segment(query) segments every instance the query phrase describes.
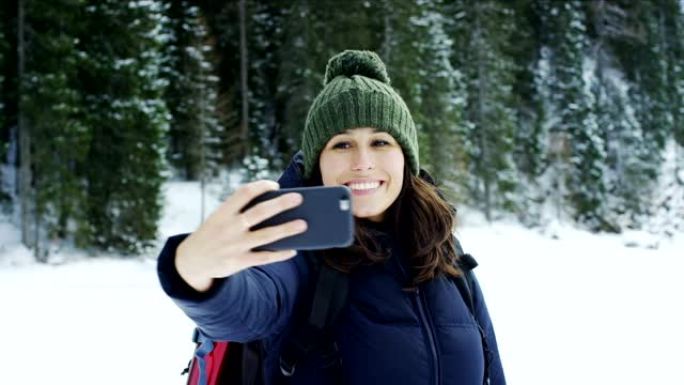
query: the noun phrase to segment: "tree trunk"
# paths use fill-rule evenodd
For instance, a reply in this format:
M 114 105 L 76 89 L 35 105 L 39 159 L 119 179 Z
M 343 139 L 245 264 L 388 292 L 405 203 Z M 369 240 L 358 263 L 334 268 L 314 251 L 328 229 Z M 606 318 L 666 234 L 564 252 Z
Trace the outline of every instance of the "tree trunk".
M 488 146 L 485 129 L 486 131 L 484 112 L 484 101 L 487 85 L 484 78 L 482 52 L 484 48 L 484 43 L 483 28 L 481 24 L 481 3 L 475 3 L 475 38 L 477 74 L 477 83 L 478 87 L 477 94 L 477 106 L 476 119 L 478 127 L 478 137 L 481 153 L 481 158 L 480 163 L 483 171 L 482 174 L 484 186 L 484 210 L 487 221 L 491 221 L 491 177 L 489 173 L 492 171 L 490 166 Z
M 247 52 L 246 29 L 246 9 L 245 0 L 240 0 L 239 7 L 240 29 L 240 38 L 241 78 L 242 113 L 241 122 L 241 157 L 248 155 L 249 149 L 248 126 L 249 110 L 248 101 L 248 87 L 247 78 L 248 74 L 247 67 L 248 63 Z
M 204 222 L 205 214 L 205 200 L 206 180 L 205 182 L 206 174 L 206 157 L 205 134 L 206 129 L 205 124 L 206 119 L 205 115 L 207 107 L 205 94 L 206 96 L 209 91 L 209 87 L 205 87 L 205 77 L 202 62 L 199 67 L 199 77 L 203 83 L 201 96 L 200 119 L 199 127 L 200 133 L 200 161 L 199 172 L 201 195 L 200 226 Z M 203 41 L 202 41 L 197 44 L 202 48 Z
M 30 166 L 31 162 L 31 141 L 30 130 L 24 115 L 21 101 L 22 89 L 22 80 L 24 76 L 25 66 L 25 49 L 24 32 L 25 28 L 24 1 L 18 0 L 17 42 L 18 64 L 18 91 L 19 89 L 18 116 L 19 154 L 19 194 L 21 213 L 21 227 L 22 243 L 29 248 L 34 248 L 35 244 L 34 235 L 31 230 L 31 225 L 35 223 L 32 218 L 33 212 L 33 196 L 31 187 L 32 181 L 32 175 Z

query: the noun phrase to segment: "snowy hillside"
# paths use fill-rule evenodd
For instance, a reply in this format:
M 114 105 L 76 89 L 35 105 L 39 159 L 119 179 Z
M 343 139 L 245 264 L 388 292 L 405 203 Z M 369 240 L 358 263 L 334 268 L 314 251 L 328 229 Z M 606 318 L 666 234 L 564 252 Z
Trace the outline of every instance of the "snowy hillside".
M 479 260 L 478 273 L 497 331 L 504 366 L 510 385 L 684 384 L 684 376 L 678 368 L 682 360 L 684 313 L 681 305 L 684 283 L 680 276 L 684 268 L 684 235 L 669 240 L 657 239 L 641 232 L 616 236 L 597 236 L 558 225 L 550 228 L 544 234 L 504 222 L 488 225 L 477 215 L 465 213 L 458 234 L 465 248 Z M 193 325 L 163 293 L 156 278 L 154 254 L 142 258 L 122 260 L 108 256 L 94 259 L 63 249 L 50 266 L 31 263 L 30 252 L 20 246 L 18 229 L 6 223 L 0 223 L 0 362 L 2 366 L 2 384 L 183 384 L 185 379 L 179 376 L 192 351 L 191 334 Z M 160 237 L 193 230 L 200 222 L 198 185 L 191 183 L 168 183 L 165 187 L 167 199 Z M 216 206 L 217 198 L 207 200 L 208 209 Z

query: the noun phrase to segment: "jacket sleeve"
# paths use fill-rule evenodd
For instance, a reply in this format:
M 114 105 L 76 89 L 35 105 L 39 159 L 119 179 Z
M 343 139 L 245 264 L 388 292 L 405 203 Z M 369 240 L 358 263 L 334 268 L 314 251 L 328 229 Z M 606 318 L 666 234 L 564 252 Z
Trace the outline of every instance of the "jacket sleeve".
M 287 261 L 264 265 L 244 270 L 227 278 L 215 280 L 209 291 L 201 293 L 196 291 L 181 278 L 175 267 L 175 251 L 187 234 L 170 237 L 167 241 L 159 256 L 157 268 L 160 282 L 165 292 L 196 324 L 205 335 L 213 340 L 227 340 L 239 342 L 245 342 L 263 338 L 282 331 L 286 326 L 295 304 L 301 283 L 306 281 L 308 267 L 305 258 L 301 253 Z
M 475 315 L 480 325 L 484 331 L 489 350 L 489 354 L 490 362 L 489 366 L 490 382 L 491 385 L 505 385 L 506 383 L 495 334 L 492 322 L 489 314 L 487 308 L 481 288 L 474 274 L 472 274 L 472 282 L 474 283 L 473 294 L 475 306 Z

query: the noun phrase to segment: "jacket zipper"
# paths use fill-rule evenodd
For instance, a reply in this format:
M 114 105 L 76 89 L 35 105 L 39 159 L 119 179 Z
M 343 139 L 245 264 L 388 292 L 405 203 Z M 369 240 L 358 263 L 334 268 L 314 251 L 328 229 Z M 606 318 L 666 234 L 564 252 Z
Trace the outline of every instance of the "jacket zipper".
M 435 384 L 438 385 L 441 383 L 441 379 L 440 368 L 436 344 L 436 339 L 433 327 L 428 314 L 425 309 L 427 306 L 419 287 L 417 287 L 409 291 L 414 292 L 419 315 L 423 326 L 423 330 L 426 330 L 427 339 L 432 355 L 432 359 L 434 374 Z M 404 268 L 400 260 L 398 255 L 394 255 L 396 261 L 406 281 L 410 278 Z
M 428 313 L 425 308 L 427 307 L 426 302 L 419 287 L 415 289 L 416 299 L 421 319 L 427 330 L 427 334 L 429 343 L 432 353 L 435 384 L 439 385 L 441 383 L 441 379 L 439 363 L 439 357 L 437 352 L 435 332 Z

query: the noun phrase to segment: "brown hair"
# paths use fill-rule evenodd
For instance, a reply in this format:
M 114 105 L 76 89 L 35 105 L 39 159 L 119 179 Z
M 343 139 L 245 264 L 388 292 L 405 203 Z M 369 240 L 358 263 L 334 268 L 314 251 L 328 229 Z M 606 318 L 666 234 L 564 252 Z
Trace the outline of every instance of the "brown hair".
M 398 197 L 388 209 L 384 218 L 385 225 L 393 231 L 400 246 L 405 250 L 412 268 L 414 286 L 432 279 L 441 273 L 450 276 L 459 276 L 461 272 L 457 265 L 458 257 L 456 253 L 452 231 L 455 225 L 456 211 L 445 199 L 435 185 L 431 177 L 422 170 L 420 176 L 413 175 L 406 164 L 404 170 L 404 181 Z M 374 230 L 366 225 L 367 220 L 357 218 L 354 244 L 350 247 L 329 249 L 323 253 L 323 258 L 329 266 L 344 272 L 350 272 L 359 265 L 371 265 L 386 261 L 390 257 L 382 248 L 374 235 Z M 306 185 L 322 185 L 320 170 L 317 166 Z

